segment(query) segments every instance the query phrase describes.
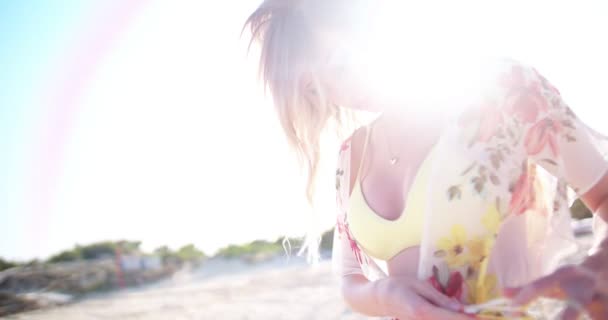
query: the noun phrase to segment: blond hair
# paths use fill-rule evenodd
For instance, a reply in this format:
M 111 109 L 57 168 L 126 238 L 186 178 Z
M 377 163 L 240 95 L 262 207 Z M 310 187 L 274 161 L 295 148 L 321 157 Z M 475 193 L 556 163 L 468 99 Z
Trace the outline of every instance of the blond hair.
M 315 72 L 315 65 L 321 59 L 315 51 L 319 29 L 340 23 L 339 19 L 333 15 L 344 11 L 335 9 L 343 8 L 347 1 L 341 0 L 265 0 L 247 19 L 243 29 L 249 28 L 251 35 L 250 45 L 255 42 L 261 44 L 261 53 L 259 63 L 259 70 L 265 89 L 269 90 L 289 144 L 294 148 L 299 158 L 306 166 L 308 176 L 306 190 L 307 199 L 312 204 L 314 196 L 314 184 L 321 156 L 319 145 L 322 133 L 330 120 L 335 120 L 338 128 L 342 127 L 347 111 L 327 100 Z M 306 73 L 310 81 L 304 83 L 303 78 Z

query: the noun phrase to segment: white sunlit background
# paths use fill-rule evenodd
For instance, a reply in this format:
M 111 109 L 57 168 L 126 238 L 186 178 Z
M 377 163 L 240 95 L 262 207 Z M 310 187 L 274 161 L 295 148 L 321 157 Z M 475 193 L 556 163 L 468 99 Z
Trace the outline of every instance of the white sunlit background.
M 143 251 L 166 245 L 174 249 L 190 242 L 209 255 L 230 244 L 242 244 L 259 238 L 273 241 L 282 235 L 301 236 L 307 231 L 309 210 L 304 193 L 304 177 L 284 138 L 274 110 L 257 79 L 256 50 L 247 55 L 247 32 L 241 37 L 242 23 L 261 1 L 256 0 L 228 1 L 161 0 L 97 1 L 1 1 L 0 6 L 0 222 L 0 257 L 13 261 L 43 260 L 74 245 L 109 240 L 129 239 L 142 241 Z M 604 39 L 608 24 L 608 5 L 603 1 L 388 1 L 385 33 L 376 37 L 386 48 L 388 62 L 400 60 L 392 52 L 422 56 L 431 50 L 433 56 L 465 54 L 507 56 L 533 65 L 559 89 L 565 99 L 585 122 L 602 133 L 608 133 L 607 61 L 608 47 Z M 329 140 L 322 174 L 318 210 L 323 213 L 324 225 L 328 230 L 334 218 L 333 169 L 336 141 Z

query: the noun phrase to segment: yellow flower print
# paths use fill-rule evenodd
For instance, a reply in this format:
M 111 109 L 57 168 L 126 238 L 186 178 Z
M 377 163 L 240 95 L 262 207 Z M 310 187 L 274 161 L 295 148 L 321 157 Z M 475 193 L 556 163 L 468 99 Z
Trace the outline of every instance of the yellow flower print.
M 468 292 L 467 296 L 469 304 L 478 304 L 486 302 L 490 300 L 498 297 L 496 288 L 497 280 L 495 276 L 491 274 L 489 274 L 484 277 L 476 278 L 471 279 L 466 281 Z
M 467 294 L 468 304 L 481 304 L 486 303 L 491 300 L 499 298 L 499 293 L 497 287 L 497 279 L 495 275 L 488 274 L 483 277 L 471 279 L 466 281 Z M 517 319 L 528 320 L 536 319 L 526 314 L 523 309 L 522 312 L 504 314 L 503 312 L 490 309 L 481 310 L 481 311 L 475 314 L 475 319 L 492 320 L 500 320 L 513 319 L 514 315 Z
M 481 221 L 483 225 L 487 230 L 493 234 L 497 234 L 501 223 L 501 219 L 500 214 L 496 206 L 497 205 L 491 204 L 488 208 Z
M 471 268 L 476 271 L 478 270 L 482 262 L 488 257 L 493 241 L 493 239 L 489 237 L 477 237 L 467 241 L 466 246 L 469 256 L 467 260 L 469 263 Z
M 439 239 L 437 246 L 439 250 L 445 254 L 445 260 L 449 267 L 453 268 L 463 266 L 467 262 L 467 258 L 464 252 L 467 239 L 466 232 L 465 228 L 459 224 L 454 224 L 451 229 L 450 236 Z

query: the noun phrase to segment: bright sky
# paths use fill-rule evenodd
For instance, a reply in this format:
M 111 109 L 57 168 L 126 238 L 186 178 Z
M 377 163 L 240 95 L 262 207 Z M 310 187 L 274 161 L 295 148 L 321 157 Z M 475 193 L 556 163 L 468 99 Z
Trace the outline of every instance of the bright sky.
M 27 97 L 36 94 L 19 75 L 19 68 L 9 62 L 18 57 L 0 55 L 0 66 L 11 65 L 10 73 L 0 77 L 0 84 L 13 84 L 13 89 L 0 89 L 0 149 L 0 193 L 0 224 L 0 257 L 19 259 L 44 257 L 74 245 L 109 239 L 143 240 L 145 250 L 166 244 L 175 247 L 192 242 L 210 254 L 223 245 L 282 235 L 302 235 L 306 230 L 306 206 L 296 160 L 289 152 L 273 110 L 256 83 L 255 57 L 246 58 L 244 39 L 239 38 L 242 22 L 260 1 L 167 1 L 157 0 L 143 6 L 98 64 L 91 79 L 84 88 L 51 187 L 48 209 L 32 212 L 26 172 L 32 154 L 24 148 L 33 143 L 29 129 L 40 114 Z M 533 3 L 513 1 L 499 5 L 486 3 L 478 9 L 489 13 L 476 18 L 465 7 L 472 2 L 457 2 L 464 7 L 437 10 L 432 1 L 422 12 L 445 17 L 443 25 L 433 25 L 416 18 L 426 16 L 410 8 L 391 11 L 408 22 L 408 33 L 439 34 L 459 23 L 462 31 L 486 40 L 468 44 L 520 59 L 535 66 L 560 89 L 566 100 L 587 124 L 608 133 L 606 85 L 608 48 L 602 38 L 608 24 L 605 5 L 600 1 L 560 2 L 547 0 Z M 325 183 L 320 209 L 329 211 L 334 197 L 332 170 L 334 152 L 330 152 L 322 176 Z M 39 55 L 21 62 L 29 70 L 43 56 Z M 332 211 L 324 214 L 328 227 L 333 219 Z M 5 107 L 10 104 L 24 107 L 18 110 Z M 37 31 L 22 34 L 34 38 Z
M 83 108 L 69 148 L 64 179 L 59 187 L 54 214 L 49 230 L 61 232 L 67 223 L 78 227 L 71 230 L 73 239 L 81 242 L 124 237 L 144 240 L 145 247 L 152 248 L 166 243 L 173 247 L 192 242 L 210 252 L 223 245 L 298 232 L 304 203 L 296 184 L 297 167 L 287 149 L 271 105 L 264 101 L 262 91 L 256 85 L 255 64 L 246 62 L 246 47 L 239 39 L 240 29 L 250 6 L 209 5 L 204 2 L 186 1 L 179 5 L 165 1 L 159 1 L 145 10 L 102 65 L 83 102 Z M 49 236 L 55 248 L 66 247 L 66 235 L 52 232 Z

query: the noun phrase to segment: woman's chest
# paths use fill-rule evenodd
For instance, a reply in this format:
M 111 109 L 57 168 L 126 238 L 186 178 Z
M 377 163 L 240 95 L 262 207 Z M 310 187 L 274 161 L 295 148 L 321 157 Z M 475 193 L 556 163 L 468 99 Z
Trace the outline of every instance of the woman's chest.
M 413 187 L 423 163 L 429 159 L 432 148 L 432 144 L 426 142 L 426 145 L 408 148 L 397 158 L 393 158 L 388 155 L 384 156 L 379 152 L 370 158 L 372 164 L 361 181 L 358 186 L 367 205 L 373 212 L 383 219 L 393 221 L 399 219 L 404 213 L 407 207 L 408 197 Z M 398 160 L 396 162 L 388 161 L 390 158 Z

